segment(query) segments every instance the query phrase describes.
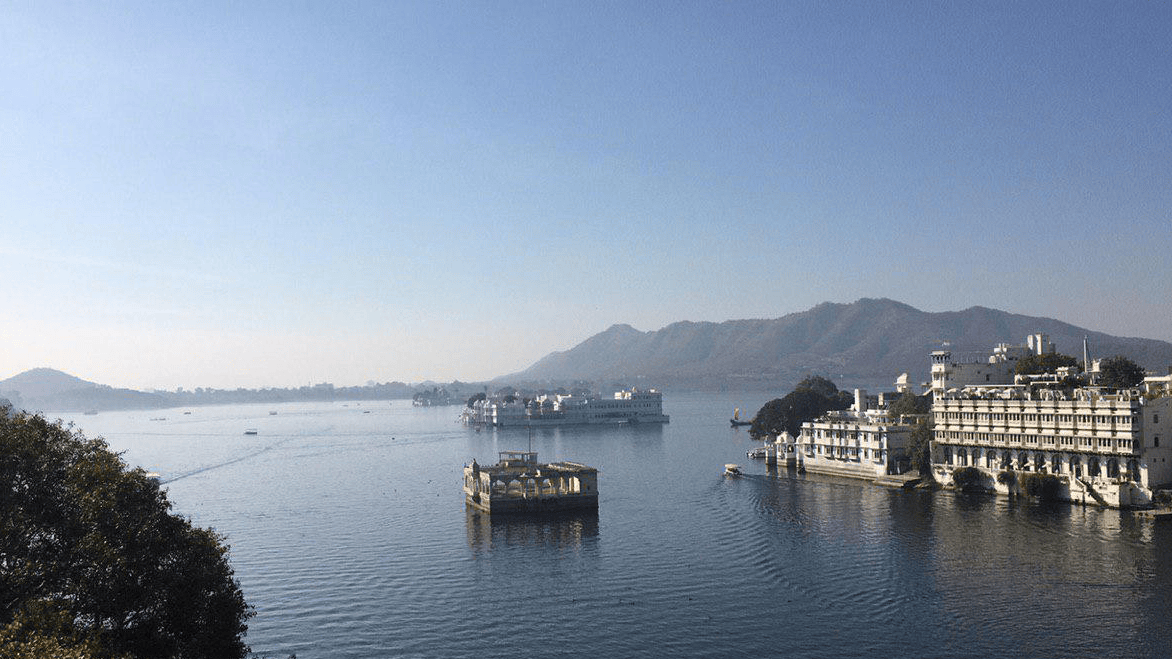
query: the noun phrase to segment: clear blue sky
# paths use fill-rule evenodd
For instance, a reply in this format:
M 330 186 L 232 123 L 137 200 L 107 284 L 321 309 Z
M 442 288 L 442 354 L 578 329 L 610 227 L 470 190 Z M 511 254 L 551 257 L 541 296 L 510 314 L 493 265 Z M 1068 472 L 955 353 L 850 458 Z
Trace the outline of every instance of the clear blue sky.
M 0 1 L 0 378 L 45 365 L 106 384 L 139 388 L 295 386 L 315 382 L 477 380 L 512 372 L 620 322 L 651 331 L 675 321 L 777 317 L 824 302 L 886 296 L 932 312 L 984 306 L 1059 319 L 1108 333 L 1172 340 L 1172 4 L 1153 2 L 710 2 L 370 2 L 210 2 L 76 3 Z

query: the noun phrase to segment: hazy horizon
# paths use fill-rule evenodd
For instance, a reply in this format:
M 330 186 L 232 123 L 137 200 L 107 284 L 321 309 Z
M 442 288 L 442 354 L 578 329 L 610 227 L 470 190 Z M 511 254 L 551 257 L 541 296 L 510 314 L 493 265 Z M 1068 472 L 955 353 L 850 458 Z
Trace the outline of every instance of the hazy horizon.
M 39 3 L 7 7 L 0 28 L 0 77 L 9 93 L 0 107 L 1 280 L 6 288 L 0 379 L 45 366 L 110 386 L 139 389 L 295 387 L 315 383 L 482 381 L 517 371 L 619 323 L 652 332 L 674 322 L 780 317 L 824 303 L 886 297 L 932 312 L 980 306 L 1051 318 L 1105 333 L 1172 341 L 1171 207 L 1172 203 L 1172 66 L 1166 54 L 1172 6 L 1140 3 L 826 5 L 822 3 L 535 3 L 161 4 L 130 2 L 113 5 Z

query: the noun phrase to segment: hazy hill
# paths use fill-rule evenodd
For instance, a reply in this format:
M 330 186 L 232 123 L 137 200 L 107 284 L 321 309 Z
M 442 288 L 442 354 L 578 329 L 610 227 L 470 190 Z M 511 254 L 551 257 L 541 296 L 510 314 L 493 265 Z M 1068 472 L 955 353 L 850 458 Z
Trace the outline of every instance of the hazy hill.
M 1083 336 L 1089 339 L 1092 358 L 1124 354 L 1147 368 L 1163 373 L 1172 362 L 1172 343 L 1149 339 L 1116 337 L 1079 328 L 1055 319 L 1025 316 L 977 306 L 957 312 L 928 313 L 889 299 L 863 299 L 850 304 L 824 303 L 806 311 L 774 319 L 755 319 L 720 322 L 677 322 L 656 331 L 641 332 L 627 325 L 616 325 L 566 351 L 549 354 L 524 371 L 496 379 L 500 382 L 534 382 L 586 380 L 684 388 L 748 388 L 786 386 L 811 373 L 829 376 L 842 386 L 889 386 L 900 373 L 907 372 L 916 384 L 928 380 L 929 354 L 947 342 L 955 357 L 986 353 L 998 342 L 1021 344 L 1030 333 L 1047 333 L 1060 352 L 1081 357 Z
M 55 395 L 66 391 L 97 387 L 96 383 L 83 380 L 75 376 L 50 368 L 34 368 L 4 380 L 0 381 L 0 392 L 11 391 L 18 391 L 23 397 L 38 398 Z
M 158 395 L 127 389 L 121 389 L 93 383 L 54 369 L 46 368 L 38 368 L 23 372 L 0 382 L 0 397 L 9 399 L 15 406 L 30 410 L 75 411 L 156 408 L 165 406 L 162 398 Z
M 413 387 L 401 382 L 372 383 L 357 387 L 336 387 L 328 383 L 289 389 L 272 388 L 258 390 L 241 388 L 230 390 L 207 389 L 145 392 L 96 384 L 50 368 L 37 368 L 0 381 L 0 399 L 8 399 L 16 408 L 34 411 L 65 412 L 134 409 L 152 409 L 168 407 L 212 404 L 273 403 L 297 401 L 370 400 L 387 400 L 409 398 L 418 392 L 439 395 L 441 388 Z M 450 398 L 465 400 L 471 385 L 454 382 L 441 387 Z

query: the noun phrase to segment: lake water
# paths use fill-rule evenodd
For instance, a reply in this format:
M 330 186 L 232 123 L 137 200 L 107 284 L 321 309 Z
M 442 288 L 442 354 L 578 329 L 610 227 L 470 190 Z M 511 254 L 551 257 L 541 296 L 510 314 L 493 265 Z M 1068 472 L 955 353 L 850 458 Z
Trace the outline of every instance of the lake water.
M 700 657 L 765 654 L 792 657 L 1166 657 L 1172 647 L 1172 524 L 1151 522 L 1125 512 L 931 492 L 898 492 L 848 480 L 774 472 L 744 457 L 754 443 L 727 423 L 734 406 L 755 413 L 765 395 L 667 395 L 668 426 L 540 429 L 531 438 L 540 460 L 571 459 L 600 468 L 600 504 L 597 514 L 538 520 L 490 518 L 465 511 L 460 485 L 465 461 L 495 462 L 497 451 L 528 448 L 525 430 L 475 431 L 457 424 L 458 408 L 412 408 L 409 401 L 204 407 L 71 417 L 88 436 L 103 436 L 128 462 L 161 473 L 175 511 L 227 535 L 234 567 L 248 601 L 257 609 L 247 640 L 258 655 L 275 658 L 488 657 Z M 723 477 L 726 461 L 746 466 L 745 478 Z

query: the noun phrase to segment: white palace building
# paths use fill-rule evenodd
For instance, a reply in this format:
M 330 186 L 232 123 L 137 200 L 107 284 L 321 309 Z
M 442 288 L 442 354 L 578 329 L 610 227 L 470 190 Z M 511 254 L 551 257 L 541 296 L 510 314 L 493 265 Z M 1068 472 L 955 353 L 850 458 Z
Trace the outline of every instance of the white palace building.
M 922 417 L 897 417 L 888 413 L 884 395 L 880 394 L 874 407 L 869 406 L 870 399 L 864 390 L 854 389 L 855 402 L 849 409 L 829 412 L 814 420 L 802 424 L 799 436 L 795 438 L 784 432 L 776 439 L 775 450 L 786 457 L 786 464 L 811 472 L 874 480 L 908 470 L 908 461 L 905 450 L 915 422 Z
M 1172 483 L 1172 399 L 1165 388 L 1114 390 L 1093 386 L 1093 378 L 1065 373 L 1013 378 L 1013 363 L 1022 355 L 1054 350 L 1044 335 L 1033 335 L 1028 346 L 999 346 L 987 361 L 956 365 L 944 351 L 932 353 L 933 401 L 931 411 L 934 424 L 932 458 L 936 479 L 948 485 L 959 468 L 975 467 L 988 485 L 1001 494 L 1018 493 L 1023 474 L 1046 474 L 1057 484 L 1057 498 L 1117 507 L 1150 505 L 1155 488 Z

